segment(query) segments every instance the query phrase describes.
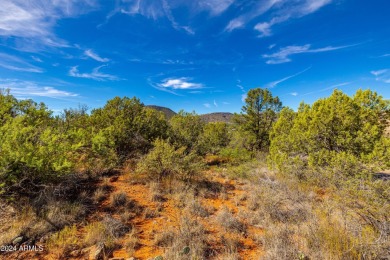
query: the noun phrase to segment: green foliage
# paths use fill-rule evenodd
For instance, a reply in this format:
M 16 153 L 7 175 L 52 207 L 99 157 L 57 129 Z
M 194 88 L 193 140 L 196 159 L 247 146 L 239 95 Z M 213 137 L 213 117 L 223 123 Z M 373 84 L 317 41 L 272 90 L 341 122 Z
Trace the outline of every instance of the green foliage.
M 153 178 L 157 178 L 158 181 L 160 181 L 164 178 L 171 178 L 185 180 L 189 180 L 195 178 L 199 173 L 202 167 L 201 161 L 194 153 L 186 154 L 184 147 L 177 149 L 166 141 L 158 139 L 154 143 L 154 148 L 142 159 L 138 165 L 137 171 L 141 173 L 146 173 Z
M 278 112 L 282 109 L 282 104 L 278 97 L 273 97 L 271 92 L 267 89 L 256 88 L 249 91 L 245 100 L 246 105 L 242 107 L 242 112 L 240 116 L 236 115 L 234 121 L 240 126 L 242 131 L 252 136 L 252 140 L 251 148 L 255 150 L 267 150 L 270 142 L 269 137 L 269 133 L 274 122 L 276 121 Z
M 78 145 L 70 142 L 66 133 L 62 132 L 59 128 L 53 127 L 54 121 L 49 110 L 42 104 L 38 104 L 30 100 L 17 101 L 11 98 L 0 95 L 1 99 L 4 103 L 0 104 L 1 110 L 4 111 L 11 105 L 6 100 L 13 102 L 12 109 L 2 115 L 3 119 L 7 118 L 0 127 L 0 183 L 4 190 L 18 183 L 27 182 L 31 183 L 44 180 L 49 181 L 61 175 L 71 172 L 74 165 L 74 152 L 78 149 Z
M 116 97 L 113 99 L 109 100 L 103 108 L 93 110 L 91 116 L 91 123 L 93 127 L 92 132 L 95 133 L 101 131 L 107 133 L 106 138 L 109 138 L 113 142 L 116 154 L 121 161 L 139 153 L 143 154 L 151 147 L 151 143 L 157 138 L 166 138 L 168 134 L 168 125 L 162 113 L 149 108 L 145 108 L 138 98 L 122 98 Z
M 230 136 L 229 129 L 227 124 L 223 122 L 215 122 L 211 123 L 208 123 L 204 126 L 203 131 L 199 138 L 198 142 L 199 144 L 199 148 L 202 154 L 206 154 L 208 153 L 213 154 L 217 154 L 220 150 L 228 145 L 230 140 Z
M 380 169 L 389 169 L 390 167 L 390 138 L 384 137 L 383 137 L 377 141 L 372 152 L 364 157 L 363 159 L 368 162 L 372 162 L 376 164 Z
M 336 164 L 347 176 L 354 172 L 361 172 L 364 167 L 359 163 L 362 158 L 374 159 L 373 150 L 383 161 L 386 157 L 385 146 L 382 138 L 385 127 L 383 114 L 384 116 L 390 108 L 379 95 L 368 90 L 364 91 L 359 90 L 354 97 L 349 97 L 336 89 L 330 97 L 316 101 L 312 106 L 301 104 L 297 113 L 287 108 L 282 110 L 279 118 L 272 129 L 269 162 L 275 168 L 284 171 L 294 168 L 301 170 L 305 168 L 325 167 L 334 168 Z M 371 163 L 377 163 L 372 160 L 367 160 Z M 353 170 L 354 166 L 360 168 Z
M 219 153 L 219 154 L 222 158 L 226 158 L 229 163 L 233 165 L 237 165 L 244 162 L 249 161 L 252 157 L 252 152 L 242 148 L 237 148 L 225 147 L 227 148 L 222 148 Z
M 170 121 L 173 133 L 173 139 L 174 137 L 176 147 L 186 147 L 186 152 L 194 151 L 198 152 L 199 147 L 198 146 L 198 139 L 201 134 L 203 130 L 204 124 L 199 116 L 193 112 L 194 113 L 183 112 L 185 111 L 179 111 L 179 113 L 172 117 Z

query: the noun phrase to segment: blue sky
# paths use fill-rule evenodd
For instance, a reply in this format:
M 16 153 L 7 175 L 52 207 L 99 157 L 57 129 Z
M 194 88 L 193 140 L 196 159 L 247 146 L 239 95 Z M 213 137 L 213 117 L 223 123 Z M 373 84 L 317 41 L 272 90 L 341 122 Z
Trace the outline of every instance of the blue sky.
M 334 88 L 338 88 L 351 95 L 359 88 L 370 88 L 390 100 L 390 0 L 357 1 L 353 0 L 196 0 L 119 0 L 115 1 L 81 0 L 1 0 L 0 5 L 0 88 L 9 88 L 15 96 L 44 102 L 54 111 L 85 104 L 91 108 L 103 106 L 107 100 L 116 96 L 137 96 L 144 103 L 169 107 L 176 111 L 181 109 L 203 113 L 222 111 L 240 112 L 246 92 L 255 87 L 268 88 L 282 100 L 283 104 L 296 109 L 301 101 L 311 103 L 319 98 L 329 96 Z

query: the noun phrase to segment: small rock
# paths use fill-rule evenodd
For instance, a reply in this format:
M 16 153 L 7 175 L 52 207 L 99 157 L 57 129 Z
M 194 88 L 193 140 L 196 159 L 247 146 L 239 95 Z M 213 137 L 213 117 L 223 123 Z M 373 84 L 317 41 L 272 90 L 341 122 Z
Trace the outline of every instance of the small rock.
M 99 243 L 98 245 L 94 246 L 91 250 L 89 257 L 90 260 L 100 260 L 104 258 L 104 255 L 105 247 L 104 243 Z
M 81 250 L 81 254 L 84 254 L 82 255 L 89 253 L 90 252 L 92 247 L 87 247 L 89 248 L 85 248 Z
M 22 242 L 24 238 L 23 236 L 18 236 L 20 237 L 16 237 L 12 242 L 13 245 L 16 245 Z
M 70 256 L 75 257 L 79 257 L 81 252 L 80 250 L 73 250 L 75 251 L 71 251 L 69 254 Z

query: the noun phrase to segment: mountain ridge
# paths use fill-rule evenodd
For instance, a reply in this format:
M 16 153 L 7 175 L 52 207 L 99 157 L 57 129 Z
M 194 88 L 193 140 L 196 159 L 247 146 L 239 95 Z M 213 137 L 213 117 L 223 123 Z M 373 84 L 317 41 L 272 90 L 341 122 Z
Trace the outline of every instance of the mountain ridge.
M 199 114 L 200 118 L 205 122 L 209 123 L 210 122 L 221 122 L 230 123 L 234 114 L 229 112 L 212 112 L 214 113 Z M 170 119 L 175 115 L 177 114 L 176 112 L 171 109 L 167 107 L 154 105 L 149 105 L 145 106 L 148 107 L 164 113 L 165 117 L 169 120 Z

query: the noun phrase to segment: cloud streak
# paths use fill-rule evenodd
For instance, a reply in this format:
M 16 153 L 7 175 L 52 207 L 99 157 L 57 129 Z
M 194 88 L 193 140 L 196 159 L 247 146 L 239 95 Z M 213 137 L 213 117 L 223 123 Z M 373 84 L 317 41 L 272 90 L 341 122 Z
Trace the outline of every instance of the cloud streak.
M 383 69 L 381 70 L 371 71 L 371 74 L 375 76 L 376 77 L 376 81 L 378 81 L 390 84 L 390 69 Z
M 9 70 L 25 72 L 41 73 L 44 71 L 41 68 L 34 66 L 20 58 L 8 54 L 2 53 L 0 53 L 0 67 L 2 67 Z
M 103 58 L 101 57 L 92 50 L 90 49 L 87 50 L 83 53 L 88 57 L 99 62 L 106 62 L 111 61 L 107 58 Z
M 0 3 L 0 36 L 24 38 L 33 39 L 46 46 L 59 47 L 68 45 L 64 41 L 57 38 L 54 33 L 53 29 L 59 19 L 69 17 L 73 17 L 91 10 L 95 5 L 95 0 L 82 0 L 78 1 L 72 0 L 69 1 L 61 0 L 54 1 L 50 0 L 32 1 L 16 0 L 2 0 Z
M 349 85 L 352 83 L 350 82 L 344 82 L 342 83 L 336 84 L 329 87 L 324 88 L 317 91 L 314 91 L 303 94 L 301 95 L 304 96 L 309 95 L 322 92 L 333 89 L 336 89 L 340 87 Z
M 315 12 L 332 2 L 332 0 L 297 0 L 293 1 L 289 0 L 265 0 L 263 1 L 259 1 L 245 2 L 238 6 L 241 11 L 239 15 L 231 20 L 229 22 L 225 28 L 225 31 L 230 32 L 235 30 L 244 28 L 253 21 L 263 16 L 271 17 L 254 25 L 253 29 L 258 32 L 260 37 L 271 36 L 273 26 L 287 21 L 305 16 Z
M 112 81 L 119 80 L 119 78 L 117 76 L 100 72 L 100 69 L 106 65 L 103 65 L 93 69 L 91 73 L 80 73 L 78 69 L 78 66 L 73 66 L 69 71 L 68 75 L 74 77 L 79 78 L 83 78 L 90 79 L 98 81 Z
M 271 82 L 266 85 L 267 88 L 273 88 L 277 86 L 279 84 L 292 78 L 304 73 L 305 72 L 311 69 L 312 68 L 311 66 L 299 72 L 289 76 L 282 78 L 282 79 Z
M 41 86 L 33 82 L 29 81 L 25 81 L 13 79 L 5 79 L 7 80 L 2 79 L 0 82 L 1 87 L 5 88 L 10 89 L 11 93 L 18 98 L 44 97 L 51 98 L 68 98 L 80 96 L 78 94 L 62 90 L 49 86 Z
M 350 47 L 355 45 L 335 46 L 330 46 L 319 48 L 312 48 L 311 44 L 308 44 L 304 45 L 294 45 L 288 46 L 281 48 L 277 52 L 270 54 L 265 54 L 261 56 L 266 59 L 266 63 L 269 64 L 278 64 L 290 62 L 292 61 L 290 56 L 299 54 L 312 53 L 317 53 L 333 51 Z

